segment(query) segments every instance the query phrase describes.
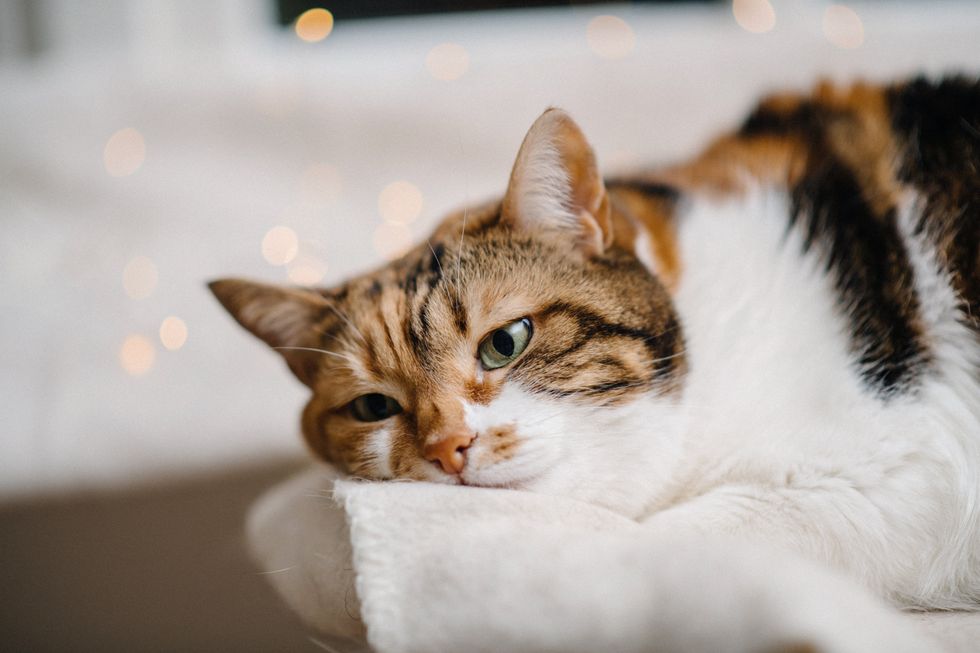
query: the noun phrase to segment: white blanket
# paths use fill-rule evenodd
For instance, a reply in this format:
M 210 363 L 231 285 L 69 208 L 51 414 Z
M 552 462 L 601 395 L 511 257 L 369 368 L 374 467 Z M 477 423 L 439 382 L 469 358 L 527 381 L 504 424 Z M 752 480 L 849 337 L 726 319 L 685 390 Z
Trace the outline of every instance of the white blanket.
M 339 479 L 332 469 L 318 466 L 270 491 L 257 505 L 250 518 L 249 537 L 255 556 L 285 600 L 313 627 L 326 634 L 369 643 L 377 652 L 440 651 L 765 651 L 788 650 L 851 651 L 973 651 L 980 640 L 980 621 L 970 614 L 955 622 L 900 615 L 837 574 L 780 553 L 760 550 L 731 541 L 692 541 L 675 538 L 595 506 L 526 492 L 454 487 L 420 483 L 371 483 Z

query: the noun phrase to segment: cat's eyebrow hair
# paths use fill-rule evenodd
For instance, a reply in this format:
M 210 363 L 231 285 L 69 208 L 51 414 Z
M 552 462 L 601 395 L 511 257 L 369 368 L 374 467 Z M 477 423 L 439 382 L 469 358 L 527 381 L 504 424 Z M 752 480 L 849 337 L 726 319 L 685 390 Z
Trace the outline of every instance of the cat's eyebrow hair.
M 415 261 L 408 265 L 399 283 L 406 294 L 406 304 L 408 308 L 405 318 L 403 331 L 410 346 L 423 365 L 428 358 L 425 354 L 427 350 L 427 337 L 429 330 L 429 305 L 436 292 L 441 286 L 444 279 L 444 272 L 440 258 L 445 252 L 445 245 L 439 242 L 434 246 L 428 241 L 428 253 L 420 253 Z M 462 315 L 462 324 L 466 324 L 465 311 Z M 460 305 L 459 310 L 463 311 L 461 302 L 456 298 Z M 451 308 L 455 311 L 456 307 L 451 301 Z M 458 315 L 456 319 L 457 325 L 461 321 Z
M 543 316 L 564 313 L 574 318 L 582 332 L 582 338 L 552 356 L 555 360 L 572 353 L 586 345 L 589 338 L 616 337 L 624 337 L 641 342 L 649 353 L 654 364 L 653 375 L 660 378 L 670 377 L 679 367 L 683 353 L 678 354 L 677 349 L 681 336 L 679 323 L 673 315 L 668 315 L 664 327 L 656 334 L 643 329 L 609 321 L 589 308 L 566 301 L 556 301 L 542 308 L 538 313 Z
M 457 292 L 449 292 L 448 295 L 450 308 L 453 314 L 454 323 L 460 334 L 465 336 L 468 331 L 468 320 L 466 310 Z

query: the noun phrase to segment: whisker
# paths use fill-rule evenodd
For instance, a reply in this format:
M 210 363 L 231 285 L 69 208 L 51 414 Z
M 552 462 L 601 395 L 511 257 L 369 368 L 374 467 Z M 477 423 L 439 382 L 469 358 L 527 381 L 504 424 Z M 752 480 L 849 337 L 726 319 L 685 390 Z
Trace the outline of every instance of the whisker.
M 468 214 L 468 208 L 464 208 L 463 211 L 461 231 L 457 255 L 457 260 L 456 281 L 457 285 L 461 283 L 461 263 L 467 218 Z
M 296 346 L 277 346 L 272 349 L 279 350 L 296 350 L 313 352 L 335 357 L 348 363 L 351 367 L 355 369 L 359 367 L 359 361 L 355 358 L 349 355 L 316 348 Z
M 366 340 L 362 333 L 345 313 L 329 302 L 327 306 L 355 333 L 362 343 L 366 343 Z
M 337 649 L 333 648 L 324 642 L 312 636 L 308 636 L 309 641 L 316 646 L 330 653 L 342 653 Z
M 439 268 L 441 276 L 444 276 L 444 271 L 441 262 L 432 245 L 430 240 L 427 238 L 426 243 L 436 262 Z
M 653 359 L 649 362 L 653 364 L 677 358 L 686 354 L 686 349 L 671 355 L 659 358 Z
M 317 335 L 329 337 L 345 348 L 349 347 L 348 346 L 348 342 L 344 339 L 337 335 L 333 333 L 325 331 L 321 329 L 317 329 Z

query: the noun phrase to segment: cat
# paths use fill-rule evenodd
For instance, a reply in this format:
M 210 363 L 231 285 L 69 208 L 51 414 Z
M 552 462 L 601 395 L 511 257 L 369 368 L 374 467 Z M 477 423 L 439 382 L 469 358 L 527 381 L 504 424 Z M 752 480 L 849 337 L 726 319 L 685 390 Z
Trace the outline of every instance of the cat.
M 604 180 L 581 128 L 560 109 L 549 109 L 533 124 L 521 145 L 503 198 L 457 212 L 401 259 L 330 289 L 289 288 L 233 279 L 212 282 L 212 292 L 241 325 L 276 349 L 313 394 L 302 415 L 302 431 L 311 452 L 356 476 L 523 489 L 584 500 L 676 533 L 721 533 L 774 544 L 843 570 L 896 606 L 925 609 L 977 609 L 980 595 L 980 83 L 963 77 L 936 81 L 917 79 L 885 86 L 820 84 L 809 94 L 777 94 L 762 101 L 737 130 L 716 140 L 690 162 Z

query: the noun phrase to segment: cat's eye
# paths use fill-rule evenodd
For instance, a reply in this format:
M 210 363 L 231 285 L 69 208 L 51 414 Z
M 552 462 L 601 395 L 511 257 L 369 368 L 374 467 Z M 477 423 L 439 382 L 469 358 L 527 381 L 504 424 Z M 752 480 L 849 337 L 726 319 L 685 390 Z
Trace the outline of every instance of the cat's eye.
M 351 407 L 352 413 L 356 419 L 365 422 L 371 422 L 383 420 L 402 412 L 402 408 L 398 402 L 392 398 L 378 393 L 371 393 L 359 397 L 352 402 Z
M 514 360 L 525 350 L 531 338 L 532 328 L 530 320 L 526 318 L 522 318 L 492 332 L 479 345 L 478 354 L 484 368 L 488 370 L 496 369 L 505 366 Z

